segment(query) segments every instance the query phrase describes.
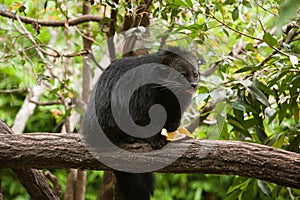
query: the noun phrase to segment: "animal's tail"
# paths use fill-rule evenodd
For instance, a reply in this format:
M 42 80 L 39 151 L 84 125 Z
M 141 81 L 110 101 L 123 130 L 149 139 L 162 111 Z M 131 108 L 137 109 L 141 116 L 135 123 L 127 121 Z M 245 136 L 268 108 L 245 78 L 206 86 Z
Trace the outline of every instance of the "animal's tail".
M 150 196 L 153 195 L 155 182 L 155 178 L 153 173 L 130 173 L 117 171 L 115 174 L 117 178 L 119 188 L 123 193 L 126 199 L 127 200 L 150 200 Z

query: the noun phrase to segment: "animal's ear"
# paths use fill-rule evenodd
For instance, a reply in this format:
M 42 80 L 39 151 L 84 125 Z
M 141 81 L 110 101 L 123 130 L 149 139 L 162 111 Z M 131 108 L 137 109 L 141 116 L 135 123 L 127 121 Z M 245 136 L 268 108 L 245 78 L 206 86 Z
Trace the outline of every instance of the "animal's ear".
M 181 57 L 182 57 L 184 51 L 181 50 L 177 47 L 170 47 L 170 46 L 165 49 L 160 49 L 159 52 L 161 57 L 162 55 L 163 60 L 165 61 L 172 62 L 170 61 L 176 58 Z
M 187 51 L 178 47 L 172 46 L 166 46 L 165 48 L 161 49 L 160 48 L 160 52 L 164 55 L 171 55 L 173 56 L 178 55 L 185 54 Z
M 160 49 L 159 52 L 160 55 L 162 56 L 166 56 L 175 55 L 173 54 L 177 55 L 175 53 L 166 49 Z

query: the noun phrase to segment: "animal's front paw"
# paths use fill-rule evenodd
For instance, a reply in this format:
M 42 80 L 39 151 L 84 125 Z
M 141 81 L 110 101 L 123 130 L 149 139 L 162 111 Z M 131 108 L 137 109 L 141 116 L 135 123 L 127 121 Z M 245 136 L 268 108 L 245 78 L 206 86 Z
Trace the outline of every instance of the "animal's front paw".
M 164 136 L 160 134 L 157 134 L 151 137 L 146 139 L 149 144 L 150 144 L 153 149 L 159 149 L 163 147 L 167 142 L 168 144 L 168 142 L 165 136 Z

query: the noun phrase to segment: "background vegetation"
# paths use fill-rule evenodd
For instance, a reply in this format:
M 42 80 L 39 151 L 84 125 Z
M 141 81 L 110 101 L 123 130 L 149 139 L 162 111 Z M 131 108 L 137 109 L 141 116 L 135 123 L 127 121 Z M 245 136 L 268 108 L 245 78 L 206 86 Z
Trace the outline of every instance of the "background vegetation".
M 0 117 L 12 127 L 16 122 L 16 117 L 27 97 L 31 96 L 35 88 L 46 84 L 38 100 L 29 100 L 36 105 L 33 114 L 30 114 L 23 132 L 62 132 L 71 115 L 75 113 L 83 114 L 83 109 L 75 105 L 80 101 L 83 62 L 88 55 L 81 38 L 84 34 L 93 39 L 91 50 L 98 62 L 102 64 L 104 40 L 110 35 L 113 10 L 117 12 L 113 26 L 117 34 L 123 31 L 127 16 L 142 16 L 138 9 L 148 3 L 150 16 L 150 27 L 156 27 L 164 35 L 168 34 L 167 43 L 173 45 L 184 45 L 180 38 L 190 38 L 193 42 L 193 47 L 205 62 L 200 68 L 203 73 L 200 87 L 195 98 L 195 105 L 185 119 L 186 124 L 199 116 L 204 117 L 194 134 L 200 138 L 230 140 L 237 140 L 267 145 L 300 153 L 299 93 L 300 77 L 299 57 L 300 47 L 300 13 L 296 11 L 300 5 L 299 0 L 253 0 L 219 0 L 215 1 L 205 0 L 128 1 L 14 1 L 6 0 L 1 3 L 0 10 L 8 10 L 17 14 L 39 20 L 65 20 L 81 16 L 84 3 L 90 4 L 90 13 L 103 18 L 100 22 L 92 22 L 69 26 L 68 21 L 61 27 L 44 26 L 36 27 L 34 23 L 22 23 L 17 18 L 13 20 L 1 14 L 0 21 Z M 300 199 L 300 190 L 285 187 L 254 179 L 234 176 L 167 174 L 157 174 L 157 186 L 153 199 L 285 199 Z M 28 195 L 19 182 L 9 170 L 1 170 L 0 175 L 4 199 L 29 199 Z M 88 170 L 87 181 L 86 199 L 96 199 L 101 182 L 102 172 Z M 64 192 L 66 185 L 66 171 L 61 169 L 51 171 L 58 179 Z M 89 63 L 93 78 L 98 70 L 94 62 Z M 215 109 L 208 109 L 213 104 Z M 79 130 L 77 125 L 73 131 Z

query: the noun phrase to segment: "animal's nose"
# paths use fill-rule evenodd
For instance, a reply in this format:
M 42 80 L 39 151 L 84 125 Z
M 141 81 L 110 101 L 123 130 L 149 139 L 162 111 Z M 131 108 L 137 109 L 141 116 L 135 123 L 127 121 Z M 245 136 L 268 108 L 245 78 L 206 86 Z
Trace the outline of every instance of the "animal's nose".
M 195 89 L 196 87 L 197 89 L 198 84 L 196 83 L 191 83 L 191 87 Z

